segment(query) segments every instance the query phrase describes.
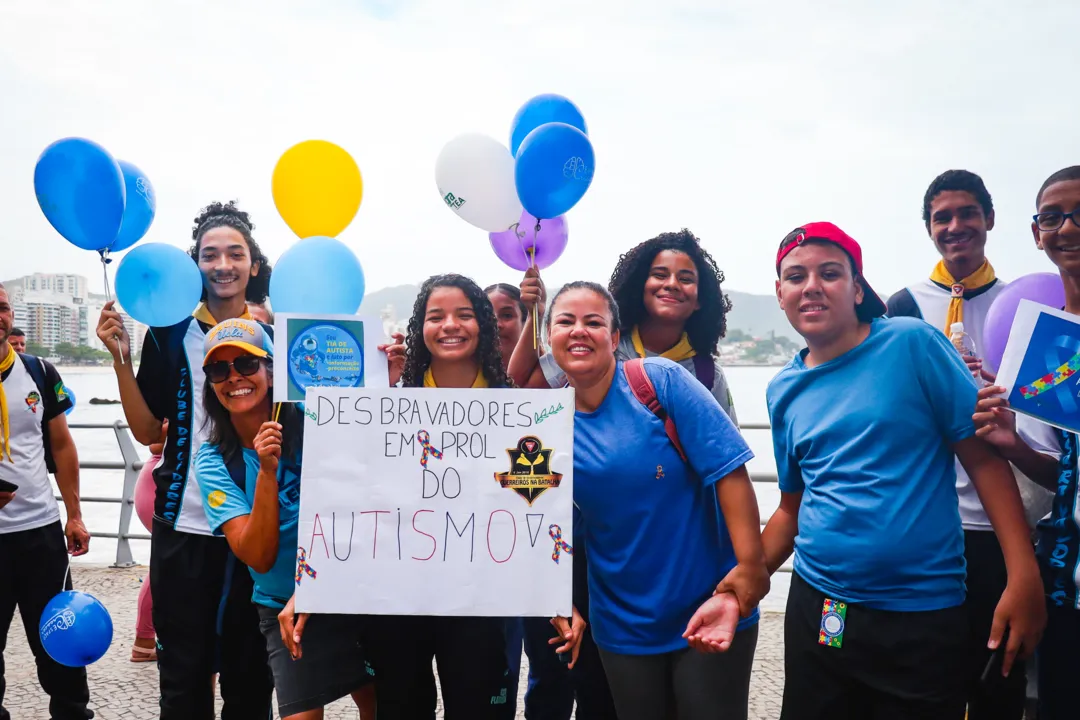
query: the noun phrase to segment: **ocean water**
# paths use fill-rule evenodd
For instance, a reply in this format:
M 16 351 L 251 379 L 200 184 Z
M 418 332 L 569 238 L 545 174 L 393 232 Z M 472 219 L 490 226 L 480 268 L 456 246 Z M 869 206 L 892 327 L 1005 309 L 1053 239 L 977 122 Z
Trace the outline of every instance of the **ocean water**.
M 76 408 L 68 418 L 70 423 L 113 423 L 124 419 L 120 405 L 90 405 L 90 398 L 119 399 L 119 392 L 112 368 L 59 368 L 66 384 L 76 396 Z M 733 367 L 726 370 L 740 421 L 743 425 L 768 424 L 765 392 L 768 382 L 780 369 L 773 367 Z M 93 430 L 73 429 L 73 434 L 81 460 L 105 461 L 122 459 L 113 429 Z M 83 470 L 81 476 L 81 496 L 86 497 L 118 497 L 123 491 L 123 471 Z M 776 476 L 769 431 L 747 429 L 743 434 L 756 456 L 749 465 L 750 472 Z M 92 536 L 96 532 L 117 532 L 120 506 L 114 503 L 91 503 L 83 502 L 84 519 Z M 90 552 L 76 561 L 110 565 L 116 557 L 116 540 L 92 537 Z M 762 519 L 766 519 L 778 505 L 779 495 L 775 483 L 758 482 L 755 487 Z M 762 606 L 769 610 L 782 610 L 787 595 L 788 575 L 779 572 L 773 579 L 773 590 Z M 136 561 L 143 564 L 149 563 L 149 541 L 132 540 L 132 550 Z M 143 533 L 143 527 L 133 513 L 131 531 Z M 136 444 L 141 457 L 148 457 L 148 450 Z

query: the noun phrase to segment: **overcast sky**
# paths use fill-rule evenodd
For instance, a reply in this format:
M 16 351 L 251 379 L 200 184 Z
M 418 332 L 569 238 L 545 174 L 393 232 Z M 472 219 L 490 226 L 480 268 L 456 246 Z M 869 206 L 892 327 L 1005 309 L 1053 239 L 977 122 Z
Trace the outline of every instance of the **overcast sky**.
M 158 215 L 147 239 L 188 247 L 193 218 L 208 201 L 236 199 L 254 216 L 256 238 L 273 260 L 296 240 L 274 209 L 269 185 L 274 164 L 286 148 L 308 138 L 330 139 L 352 152 L 365 178 L 365 196 L 356 220 L 340 237 L 360 256 L 370 289 L 418 281 L 435 272 L 459 270 L 484 283 L 520 279 L 496 260 L 484 233 L 454 216 L 437 195 L 433 167 L 442 144 L 463 131 L 483 132 L 507 144 L 511 119 L 523 101 L 543 91 L 573 98 L 586 117 L 597 160 L 594 185 L 569 216 L 570 244 L 548 282 L 585 278 L 606 281 L 620 252 L 662 231 L 688 227 L 702 239 L 726 274 L 728 289 L 771 293 L 775 247 L 787 232 L 806 221 L 833 220 L 863 244 L 869 281 L 884 294 L 926 276 L 937 258 L 921 221 L 921 198 L 932 177 L 947 168 L 966 168 L 983 175 L 999 210 L 988 253 L 1003 278 L 1053 269 L 1033 245 L 1028 228 L 1036 191 L 1049 172 L 1080 162 L 1079 5 L 1075 0 L 911 0 L 901 3 L 723 0 L 189 0 L 0 0 L 0 278 L 38 271 L 83 273 L 101 290 L 97 255 L 71 247 L 53 231 L 36 204 L 31 182 L 36 158 L 51 141 L 72 135 L 90 138 L 144 169 L 157 189 Z

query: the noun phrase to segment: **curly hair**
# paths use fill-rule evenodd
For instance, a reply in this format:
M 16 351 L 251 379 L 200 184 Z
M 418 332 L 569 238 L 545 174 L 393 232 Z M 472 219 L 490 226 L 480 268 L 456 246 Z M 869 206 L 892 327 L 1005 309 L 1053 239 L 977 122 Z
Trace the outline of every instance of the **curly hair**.
M 192 234 L 193 245 L 189 249 L 190 256 L 198 264 L 201 239 L 209 230 L 221 227 L 228 227 L 234 229 L 244 237 L 251 255 L 253 265 L 258 264 L 258 274 L 248 279 L 245 295 L 246 302 L 264 303 L 268 296 L 272 267 L 268 257 L 264 254 L 252 235 L 254 227 L 247 212 L 241 211 L 236 205 L 236 200 L 225 203 L 215 202 L 205 207 L 195 219 Z M 204 286 L 201 299 L 206 302 L 207 292 Z
M 979 204 L 985 217 L 989 217 L 994 208 L 992 198 L 980 176 L 967 170 L 948 170 L 934 179 L 924 194 L 922 213 L 924 224 L 929 232 L 931 224 L 931 206 L 935 198 L 943 192 L 952 191 L 960 191 L 969 193 Z
M 483 375 L 490 387 L 514 387 L 513 381 L 509 378 L 503 368 L 498 338 L 497 323 L 492 304 L 481 288 L 469 278 L 456 274 L 443 274 L 429 277 L 422 285 L 413 307 L 407 330 L 405 363 L 402 374 L 402 387 L 422 387 L 425 374 L 431 363 L 431 354 L 424 341 L 423 329 L 428 301 L 435 288 L 445 287 L 458 288 L 465 294 L 474 309 L 479 327 L 479 333 L 477 353 Z
M 726 334 L 726 317 L 732 306 L 730 299 L 722 292 L 721 285 L 725 278 L 712 257 L 701 245 L 699 239 L 686 229 L 676 232 L 667 232 L 640 244 L 621 256 L 611 277 L 608 288 L 617 302 L 622 321 L 619 328 L 625 333 L 631 331 L 645 315 L 644 286 L 655 258 L 661 251 L 670 250 L 686 254 L 693 260 L 698 274 L 698 301 L 700 308 L 689 317 L 685 328 L 691 345 L 696 353 L 712 356 L 717 354 L 717 344 Z

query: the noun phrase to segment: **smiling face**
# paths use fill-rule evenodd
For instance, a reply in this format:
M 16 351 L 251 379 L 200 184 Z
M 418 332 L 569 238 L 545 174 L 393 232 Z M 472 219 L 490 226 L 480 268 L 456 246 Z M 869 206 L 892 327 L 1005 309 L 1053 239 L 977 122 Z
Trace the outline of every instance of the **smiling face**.
M 1080 277 L 1080 229 L 1075 218 L 1066 219 L 1060 228 L 1050 231 L 1040 231 L 1035 223 L 1031 225 L 1036 244 L 1064 274 L 1074 277 Z M 1043 192 L 1038 209 L 1039 213 L 1049 212 L 1080 213 L 1080 180 L 1065 180 L 1050 185 Z
M 433 361 L 451 362 L 471 359 L 476 356 L 479 339 L 479 326 L 474 308 L 465 293 L 457 287 L 435 287 L 427 300 L 423 329 L 424 343 L 431 355 Z
M 646 313 L 651 318 L 679 324 L 684 324 L 695 311 L 700 308 L 698 300 L 698 272 L 692 258 L 685 253 L 673 250 L 665 250 L 658 253 L 653 260 L 644 286 L 643 301 Z
M 26 353 L 26 339 L 24 335 L 17 336 L 9 335 L 8 337 L 8 341 L 12 348 L 17 352 L 22 353 Z
M 213 390 L 222 406 L 231 414 L 241 414 L 261 409 L 269 400 L 269 393 L 272 383 L 267 362 L 260 362 L 258 371 L 250 376 L 241 375 L 234 367 L 230 367 L 230 374 L 222 383 L 212 383 Z M 211 360 L 233 362 L 239 357 L 248 354 L 242 348 L 231 346 L 224 346 L 212 355 Z
M 934 243 L 956 281 L 961 280 L 977 270 L 985 260 L 985 247 L 988 231 L 994 228 L 994 214 L 985 215 L 980 204 L 971 193 L 964 191 L 942 191 L 931 201 L 929 232 Z
M 508 361 L 520 337 L 524 327 L 524 321 L 521 311 L 521 306 L 517 300 L 500 290 L 493 290 L 488 296 L 496 316 L 501 355 L 505 366 Z
M 551 311 L 551 321 L 549 330 L 552 353 L 558 365 L 566 374 L 572 385 L 587 384 L 590 379 L 602 376 L 615 362 L 614 353 L 619 341 L 619 332 L 614 330 L 611 311 L 605 298 L 590 289 L 572 289 L 559 295 Z
M 833 243 L 807 242 L 792 250 L 783 260 L 776 289 L 779 302 L 793 328 L 811 344 L 823 344 L 857 327 L 859 323 L 855 307 L 863 301 L 863 288 L 855 281 L 851 260 L 845 251 Z
M 208 295 L 223 300 L 245 295 L 249 279 L 258 274 L 259 268 L 258 263 L 253 263 L 251 254 L 247 241 L 241 233 L 232 227 L 223 226 L 210 229 L 199 240 L 198 264 L 203 276 Z

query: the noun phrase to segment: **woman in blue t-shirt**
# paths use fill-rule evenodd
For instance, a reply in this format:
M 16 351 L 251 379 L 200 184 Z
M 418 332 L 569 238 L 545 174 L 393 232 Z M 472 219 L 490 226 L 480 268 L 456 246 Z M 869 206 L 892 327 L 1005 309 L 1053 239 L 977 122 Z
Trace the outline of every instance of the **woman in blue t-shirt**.
M 744 465 L 753 455 L 715 398 L 686 370 L 668 359 L 646 358 L 642 366 L 660 404 L 674 424 L 687 457 L 684 462 L 660 418 L 636 397 L 616 353 L 620 340 L 619 309 L 611 295 L 596 283 L 576 282 L 565 286 L 553 299 L 546 321 L 553 355 L 575 390 L 574 501 L 581 514 L 574 535 L 584 537 L 589 556 L 590 621 L 621 720 L 675 717 L 685 720 L 746 717 L 750 674 L 757 635 L 757 603 L 769 588 L 755 494 Z M 735 592 L 713 595 L 716 584 L 725 578 Z
M 203 400 L 210 435 L 195 457 L 195 469 L 207 519 L 214 534 L 224 534 L 234 556 L 247 565 L 255 584 L 252 600 L 258 608 L 260 629 L 266 640 L 280 716 L 285 720 L 321 720 L 324 706 L 350 693 L 364 720 L 375 720 L 373 677 L 359 646 L 360 627 L 357 615 L 301 615 L 295 622 L 292 598 L 295 585 L 303 413 L 297 405 L 283 404 L 278 422 L 272 421 L 272 345 L 257 322 L 235 318 L 218 324 L 206 336 L 203 368 L 207 381 Z
M 421 720 L 434 716 L 437 698 L 431 662 L 436 662 L 447 720 L 509 720 L 514 712 L 507 700 L 509 689 L 517 686 L 517 679 L 509 680 L 505 618 L 497 617 L 381 616 L 371 621 L 364 644 L 379 679 L 379 720 Z M 399 334 L 394 344 L 382 347 L 388 355 L 391 384 L 411 388 L 500 388 L 513 386 L 502 366 L 496 318 L 491 301 L 476 283 L 462 275 L 447 274 L 430 277 L 421 286 L 404 339 Z

